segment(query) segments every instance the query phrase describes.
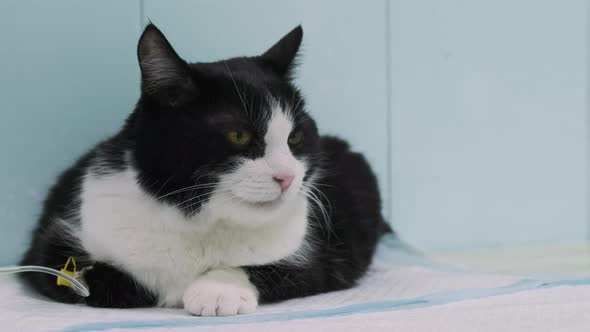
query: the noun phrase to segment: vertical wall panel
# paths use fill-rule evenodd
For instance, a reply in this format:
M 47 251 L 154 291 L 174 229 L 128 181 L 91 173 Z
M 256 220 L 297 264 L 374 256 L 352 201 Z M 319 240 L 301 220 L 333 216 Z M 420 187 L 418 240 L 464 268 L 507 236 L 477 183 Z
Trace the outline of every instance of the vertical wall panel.
M 394 219 L 402 236 L 416 245 L 427 248 L 506 245 L 584 240 L 587 233 L 586 198 L 586 99 L 587 93 L 586 2 L 549 0 L 502 1 L 430 0 L 417 2 L 393 1 L 391 9 L 392 131 Z
M 15 262 L 28 242 L 30 231 L 40 210 L 40 205 L 49 186 L 60 172 L 91 146 L 114 132 L 132 108 L 138 96 L 139 73 L 135 58 L 135 49 L 139 31 L 139 2 L 113 0 L 96 2 L 74 1 L 33 1 L 3 0 L 0 5 L 0 149 L 2 157 L 0 176 L 0 264 Z
M 586 0 L 585 2 L 586 8 L 585 14 L 586 30 L 586 63 L 585 61 L 587 75 L 585 84 L 586 90 L 586 179 L 586 193 L 585 197 L 586 209 L 586 228 L 587 240 L 590 241 L 590 1 Z

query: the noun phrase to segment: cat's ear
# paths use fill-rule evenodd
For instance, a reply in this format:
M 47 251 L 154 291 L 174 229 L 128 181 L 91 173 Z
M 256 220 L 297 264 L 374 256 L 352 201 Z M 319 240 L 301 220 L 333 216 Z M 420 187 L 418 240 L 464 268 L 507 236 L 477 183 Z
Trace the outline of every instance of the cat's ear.
M 262 63 L 270 67 L 274 72 L 283 77 L 289 78 L 292 70 L 296 63 L 295 59 L 301 43 L 303 35 L 303 30 L 301 26 L 298 26 L 283 37 L 275 44 L 263 54 L 259 58 Z
M 161 31 L 154 25 L 150 23 L 145 29 L 139 41 L 137 51 L 142 80 L 141 85 L 144 93 L 154 97 L 164 104 L 171 106 L 175 106 L 182 97 L 181 96 L 194 86 L 190 76 L 190 71 L 187 63 L 179 57 L 171 45 Z

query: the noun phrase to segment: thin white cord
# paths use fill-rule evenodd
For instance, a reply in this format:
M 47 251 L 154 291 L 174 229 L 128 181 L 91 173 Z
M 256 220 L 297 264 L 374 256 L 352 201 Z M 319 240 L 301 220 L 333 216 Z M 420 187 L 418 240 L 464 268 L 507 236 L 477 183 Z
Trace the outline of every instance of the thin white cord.
M 8 267 L 0 267 L 0 274 L 9 274 L 27 272 L 36 272 L 45 273 L 64 278 L 70 283 L 73 290 L 79 295 L 85 297 L 89 297 L 90 293 L 87 287 L 78 280 L 60 271 L 51 268 L 40 266 L 10 266 Z

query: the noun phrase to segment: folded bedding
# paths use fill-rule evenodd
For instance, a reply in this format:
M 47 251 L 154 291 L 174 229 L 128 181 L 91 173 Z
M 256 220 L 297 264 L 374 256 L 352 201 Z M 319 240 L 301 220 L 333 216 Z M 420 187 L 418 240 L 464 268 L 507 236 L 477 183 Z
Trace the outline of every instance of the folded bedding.
M 179 309 L 152 308 L 148 309 L 100 309 L 56 303 L 35 296 L 22 287 L 14 276 L 0 276 L 0 331 L 35 331 L 75 332 L 98 331 L 199 331 L 203 330 L 244 331 L 280 331 L 303 330 L 308 331 L 442 331 L 590 331 L 590 280 L 538 280 L 512 276 L 469 273 L 434 264 L 421 255 L 406 247 L 393 237 L 387 237 L 381 242 L 374 262 L 369 272 L 354 289 L 291 300 L 273 305 L 261 306 L 255 314 L 232 317 L 194 317 Z

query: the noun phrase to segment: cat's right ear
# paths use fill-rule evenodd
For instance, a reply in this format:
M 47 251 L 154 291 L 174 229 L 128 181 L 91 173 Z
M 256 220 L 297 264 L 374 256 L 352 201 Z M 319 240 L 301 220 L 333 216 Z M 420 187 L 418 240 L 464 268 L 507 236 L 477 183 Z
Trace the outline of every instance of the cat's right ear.
M 194 89 L 194 84 L 191 79 L 188 64 L 182 59 L 177 54 L 163 34 L 156 26 L 150 23 L 148 24 L 139 40 L 137 52 L 141 73 L 142 83 L 141 81 L 142 92 L 155 98 L 165 106 L 175 106 L 183 99 L 183 95 Z

